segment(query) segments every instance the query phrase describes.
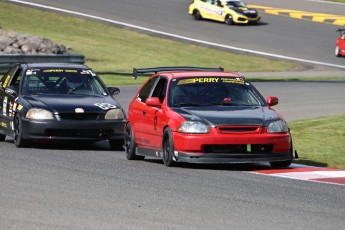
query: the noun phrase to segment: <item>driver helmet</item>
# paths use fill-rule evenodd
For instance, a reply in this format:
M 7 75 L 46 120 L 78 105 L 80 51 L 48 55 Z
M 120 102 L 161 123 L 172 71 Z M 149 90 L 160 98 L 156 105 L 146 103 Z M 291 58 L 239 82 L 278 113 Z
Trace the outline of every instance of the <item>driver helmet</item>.
M 74 89 L 75 89 L 81 86 L 82 85 L 82 81 L 80 77 L 76 76 L 71 76 L 67 78 L 66 79 L 66 83 L 69 88 Z

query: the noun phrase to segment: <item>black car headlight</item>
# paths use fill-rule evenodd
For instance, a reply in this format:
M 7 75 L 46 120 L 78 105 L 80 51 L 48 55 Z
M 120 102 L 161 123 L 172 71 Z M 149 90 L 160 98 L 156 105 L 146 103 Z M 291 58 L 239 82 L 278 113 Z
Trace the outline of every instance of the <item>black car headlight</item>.
M 288 132 L 289 130 L 288 126 L 286 122 L 282 120 L 277 120 L 279 121 L 274 121 L 269 124 L 268 127 L 268 132 L 271 133 L 281 133 Z
M 205 124 L 201 122 L 195 121 L 186 121 L 181 124 L 178 130 L 178 132 L 183 133 L 208 133 L 209 131 L 208 126 Z
M 105 115 L 105 119 L 108 120 L 118 120 L 122 119 L 121 120 L 125 118 L 123 111 L 121 109 L 115 108 L 117 109 L 110 109 Z
M 46 120 L 50 120 L 54 119 L 53 115 L 50 111 L 42 109 L 35 108 L 31 108 L 33 109 L 28 110 L 25 117 L 29 119 Z

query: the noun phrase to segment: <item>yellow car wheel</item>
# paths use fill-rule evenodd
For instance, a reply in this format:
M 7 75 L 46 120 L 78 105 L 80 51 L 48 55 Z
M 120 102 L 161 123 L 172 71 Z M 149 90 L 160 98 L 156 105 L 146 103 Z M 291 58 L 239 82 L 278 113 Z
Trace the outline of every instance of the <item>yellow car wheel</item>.
M 197 20 L 201 20 L 202 18 L 201 14 L 200 14 L 199 10 L 194 9 L 196 10 L 193 11 L 193 15 L 192 13 L 194 19 Z
M 233 19 L 231 15 L 227 15 L 225 18 L 225 22 L 224 20 L 225 24 L 230 25 L 234 24 Z

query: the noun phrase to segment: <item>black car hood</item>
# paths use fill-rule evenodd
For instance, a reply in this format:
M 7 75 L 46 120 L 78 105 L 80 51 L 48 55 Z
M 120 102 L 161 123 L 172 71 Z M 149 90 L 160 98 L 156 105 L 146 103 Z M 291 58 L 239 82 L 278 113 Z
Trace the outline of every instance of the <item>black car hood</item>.
M 108 110 L 115 107 L 120 108 L 119 103 L 113 99 L 109 97 L 95 96 L 73 95 L 62 95 L 58 97 L 55 95 L 31 95 L 29 96 L 24 96 L 23 99 L 27 101 L 33 108 L 40 108 L 59 113 L 64 112 L 74 112 L 78 109 L 81 109 L 86 112 L 98 112 L 104 110 Z
M 256 15 L 257 13 L 258 12 L 254 9 L 246 7 L 228 7 L 238 13 L 245 15 Z
M 197 120 L 202 121 L 206 123 L 211 126 L 242 125 L 264 126 L 268 125 L 272 121 L 281 119 L 274 110 L 268 108 L 267 106 L 263 107 L 259 106 L 219 106 L 211 107 L 187 107 L 175 108 L 173 109 L 187 120 L 191 121 L 192 120 L 196 121 Z

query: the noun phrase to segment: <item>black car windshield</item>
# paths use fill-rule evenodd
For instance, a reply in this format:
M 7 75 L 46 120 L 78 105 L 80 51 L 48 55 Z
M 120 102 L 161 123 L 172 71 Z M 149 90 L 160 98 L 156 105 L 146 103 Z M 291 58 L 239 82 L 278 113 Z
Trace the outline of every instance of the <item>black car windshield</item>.
M 245 3 L 240 1 L 226 1 L 226 5 L 230 7 L 246 7 Z
M 93 95 L 107 95 L 107 92 L 104 86 L 96 74 L 92 70 L 88 69 L 64 69 L 58 68 L 56 69 L 30 69 L 26 71 L 21 91 L 23 95 L 38 94 L 70 94 Z
M 173 107 L 186 106 L 212 106 L 216 105 L 227 106 L 258 106 L 267 105 L 262 95 L 248 82 L 242 78 L 224 77 L 195 77 L 191 78 L 172 79 L 170 86 L 168 101 L 169 106 Z

